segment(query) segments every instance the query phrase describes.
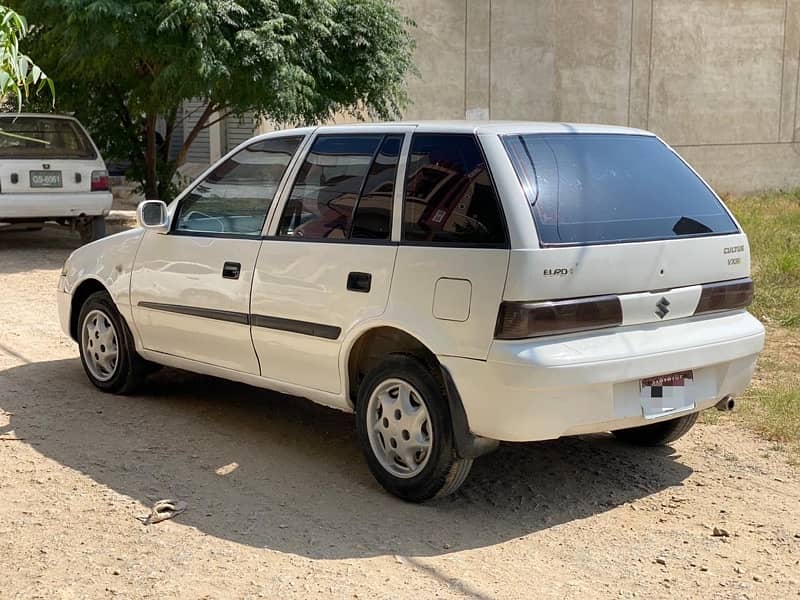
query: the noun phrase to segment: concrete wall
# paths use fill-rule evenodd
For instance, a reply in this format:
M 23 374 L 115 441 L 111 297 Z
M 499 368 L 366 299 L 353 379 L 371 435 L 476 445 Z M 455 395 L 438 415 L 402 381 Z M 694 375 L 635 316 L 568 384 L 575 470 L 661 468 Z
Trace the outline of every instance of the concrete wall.
M 673 145 L 720 191 L 740 192 L 800 186 L 800 112 L 798 108 L 798 71 L 800 67 L 800 0 L 399 0 L 400 7 L 416 22 L 417 64 L 421 76 L 409 82 L 413 102 L 404 116 L 409 119 L 523 119 L 613 123 L 651 129 Z

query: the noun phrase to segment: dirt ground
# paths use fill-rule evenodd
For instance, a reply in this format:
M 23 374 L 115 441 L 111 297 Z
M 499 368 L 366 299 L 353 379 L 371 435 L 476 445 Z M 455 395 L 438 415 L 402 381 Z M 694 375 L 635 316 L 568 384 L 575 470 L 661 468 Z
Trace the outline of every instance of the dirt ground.
M 632 449 L 605 435 L 505 446 L 476 462 L 471 476 L 458 495 L 422 506 L 406 504 L 385 494 L 370 476 L 357 448 L 351 417 L 303 401 L 210 378 L 165 369 L 153 378 L 145 394 L 118 398 L 95 391 L 82 372 L 75 344 L 59 331 L 53 293 L 61 264 L 78 242 L 64 230 L 0 234 L 0 596 L 4 598 L 544 598 L 800 598 L 800 476 L 777 447 L 732 424 L 700 425 L 671 449 Z M 189 510 L 173 520 L 146 527 L 136 519 L 162 497 L 186 500 Z M 715 527 L 726 530 L 728 537 L 712 535 Z

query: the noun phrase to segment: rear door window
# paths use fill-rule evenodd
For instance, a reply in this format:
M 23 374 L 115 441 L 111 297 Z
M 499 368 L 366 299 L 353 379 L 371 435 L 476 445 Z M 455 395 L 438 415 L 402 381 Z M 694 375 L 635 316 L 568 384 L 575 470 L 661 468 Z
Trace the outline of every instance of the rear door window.
M 391 231 L 393 194 L 402 135 L 367 134 L 346 134 L 342 135 L 319 135 L 299 171 L 279 224 L 278 236 L 307 240 L 390 239 Z
M 74 120 L 63 118 L 19 116 L 0 117 L 0 158 L 27 159 L 72 159 L 93 160 L 97 158 L 93 145 L 80 126 Z
M 423 133 L 413 135 L 409 159 L 404 201 L 403 228 L 403 240 L 411 243 L 498 247 L 506 244 L 505 226 L 498 200 L 483 155 L 473 134 L 429 134 Z
M 546 245 L 570 245 L 655 240 L 737 233 L 736 225 L 714 194 L 679 157 L 657 138 L 650 136 L 615 134 L 531 134 L 503 136 L 503 141 L 528 198 L 541 242 Z

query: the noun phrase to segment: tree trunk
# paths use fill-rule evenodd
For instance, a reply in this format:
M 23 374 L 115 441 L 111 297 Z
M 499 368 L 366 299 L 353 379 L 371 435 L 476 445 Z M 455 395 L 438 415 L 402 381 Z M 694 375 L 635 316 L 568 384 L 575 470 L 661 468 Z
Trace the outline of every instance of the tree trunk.
M 146 138 L 145 151 L 145 175 L 144 190 L 146 199 L 159 199 L 158 182 L 158 174 L 157 163 L 158 159 L 157 152 L 156 127 L 157 115 L 153 113 L 147 113 L 145 121 L 145 134 Z
M 184 142 L 176 158 L 176 168 L 180 167 L 184 164 L 190 147 L 201 131 L 207 127 L 207 122 L 212 115 L 218 108 L 213 102 L 209 102 L 203 112 L 194 126 L 186 137 Z

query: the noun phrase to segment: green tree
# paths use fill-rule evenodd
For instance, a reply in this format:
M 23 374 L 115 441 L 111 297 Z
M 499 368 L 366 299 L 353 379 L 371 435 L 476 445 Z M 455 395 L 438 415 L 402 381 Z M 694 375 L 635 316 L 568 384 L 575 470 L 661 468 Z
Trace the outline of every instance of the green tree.
M 53 83 L 38 66 L 33 63 L 29 57 L 20 51 L 20 42 L 28 33 L 28 25 L 26 19 L 21 15 L 5 6 L 0 5 L 0 107 L 10 99 L 16 100 L 17 110 L 21 110 L 23 98 L 29 96 L 32 90 L 40 90 L 48 85 L 53 94 Z
M 88 126 L 110 158 L 131 160 L 131 176 L 140 181 L 148 198 L 169 198 L 174 171 L 184 163 L 189 146 L 203 130 L 226 116 L 254 112 L 257 117 L 288 124 L 317 122 L 341 113 L 383 119 L 395 117 L 407 100 L 405 79 L 412 67 L 413 42 L 408 32 L 409 23 L 390 0 L 13 0 L 13 5 L 44 26 L 32 36 L 30 52 L 45 68 L 58 73 L 58 108 L 75 112 Z M 202 107 L 177 156 L 170 160 L 169 149 L 180 120 L 180 107 L 189 99 L 202 99 Z

